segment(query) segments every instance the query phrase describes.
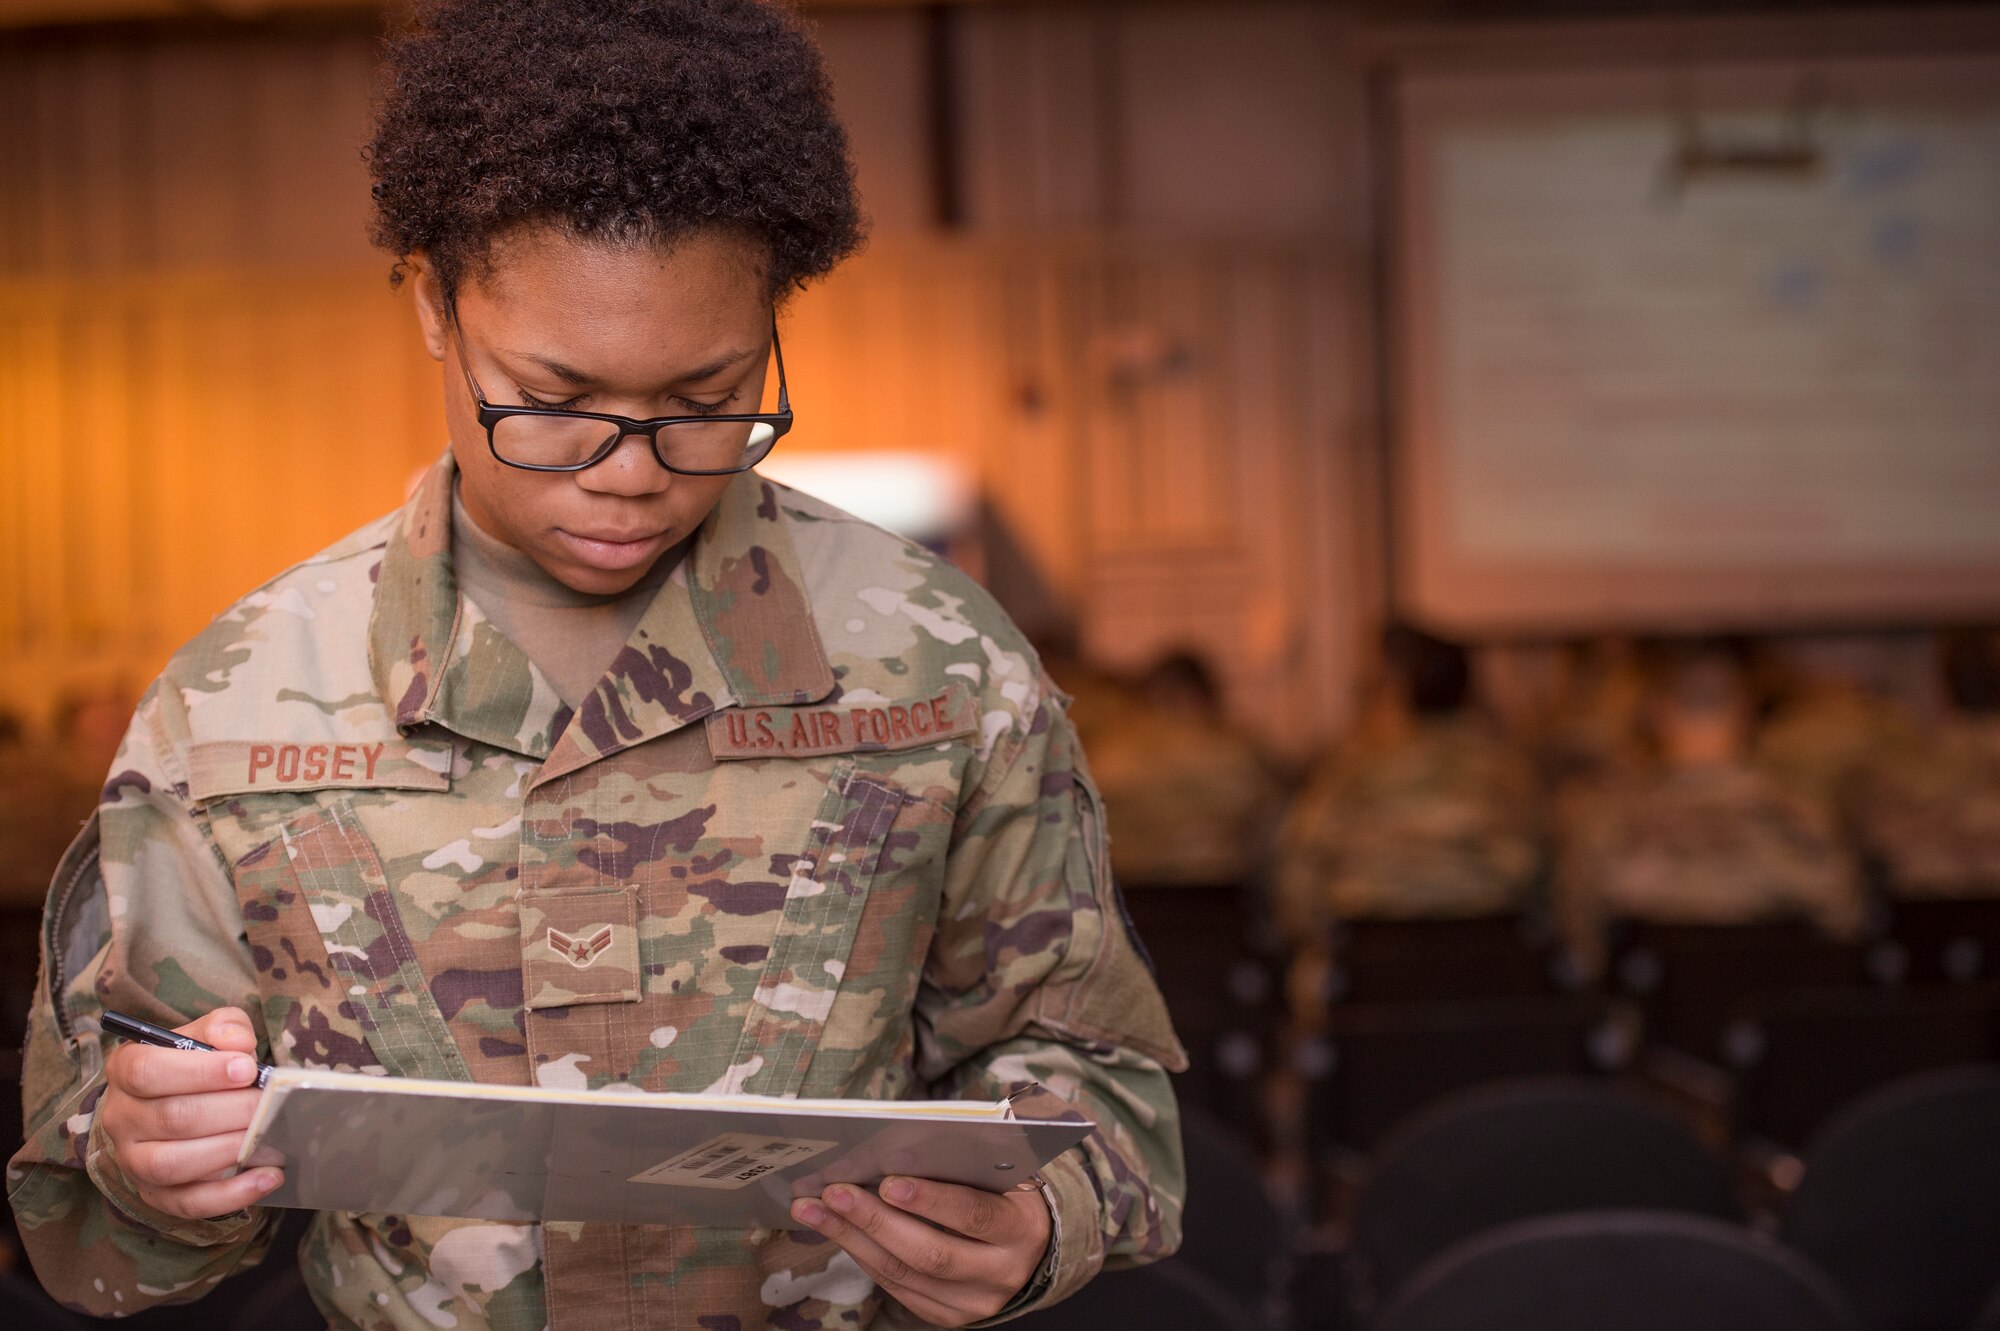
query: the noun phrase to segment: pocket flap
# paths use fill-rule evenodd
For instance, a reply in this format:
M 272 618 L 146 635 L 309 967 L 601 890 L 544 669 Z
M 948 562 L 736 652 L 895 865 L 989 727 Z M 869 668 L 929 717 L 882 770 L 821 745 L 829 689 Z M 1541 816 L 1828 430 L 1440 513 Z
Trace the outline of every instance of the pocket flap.
M 519 894 L 525 1006 L 537 1009 L 592 1003 L 636 1002 L 641 992 L 637 929 L 638 899 L 634 888 L 611 886 L 582 890 L 532 890 Z

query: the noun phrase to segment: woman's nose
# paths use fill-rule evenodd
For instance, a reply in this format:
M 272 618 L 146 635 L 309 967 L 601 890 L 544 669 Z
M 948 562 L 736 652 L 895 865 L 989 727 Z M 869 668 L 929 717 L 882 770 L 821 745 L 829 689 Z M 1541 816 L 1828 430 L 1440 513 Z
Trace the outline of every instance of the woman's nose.
M 659 461 L 650 440 L 643 434 L 627 433 L 608 456 L 596 465 L 575 474 L 579 485 L 593 492 L 632 497 L 661 493 L 673 483 L 673 475 Z

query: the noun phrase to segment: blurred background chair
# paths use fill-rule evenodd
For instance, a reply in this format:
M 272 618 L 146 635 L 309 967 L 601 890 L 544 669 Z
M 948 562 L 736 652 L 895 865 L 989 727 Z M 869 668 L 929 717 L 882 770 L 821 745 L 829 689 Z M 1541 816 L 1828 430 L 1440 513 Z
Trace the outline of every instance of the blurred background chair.
M 1122 893 L 1136 931 L 1150 957 L 1176 1029 L 1189 1054 L 1190 1068 L 1175 1079 L 1179 1098 L 1204 1110 L 1257 1147 L 1264 1143 L 1265 1129 L 1259 1086 L 1269 1070 L 1282 1015 L 1276 971 L 1256 892 L 1240 884 L 1124 885 Z
M 1649 1040 L 1711 1063 L 1721 1058 L 1720 1040 L 1735 1006 L 1761 993 L 1804 988 L 1859 987 L 1870 981 L 1865 945 L 1833 939 L 1807 923 L 1796 921 L 1736 924 L 1664 924 L 1621 920 L 1612 927 L 1611 955 L 1617 987 L 1641 1006 Z
M 1376 1325 L 1376 1331 L 1719 1331 L 1858 1331 L 1859 1324 L 1838 1290 L 1805 1259 L 1730 1225 L 1704 1217 L 1642 1211 L 1583 1213 L 1523 1221 L 1489 1232 L 1441 1255 L 1415 1279 Z
M 1490 1081 L 1527 1076 L 1603 1074 L 1629 1066 L 1639 1033 L 1626 1008 L 1595 994 L 1566 997 L 1518 998 L 1473 1002 L 1385 1003 L 1339 1007 L 1330 1015 L 1326 1036 L 1301 1045 L 1293 1059 L 1307 1086 L 1308 1137 L 1317 1156 L 1371 1150 L 1392 1126 L 1438 1097 Z
M 1909 1075 L 2000 1058 L 2000 985 L 1928 989 L 1809 989 L 1759 995 L 1737 1006 L 1721 1035 L 1723 1059 L 1734 1080 L 1731 1114 L 1738 1137 L 1798 1151 L 1835 1115 L 1857 1098 Z
M 1684 1123 L 1637 1096 L 1586 1080 L 1548 1079 L 1491 1085 L 1446 1098 L 1414 1116 L 1384 1140 L 1354 1208 L 1348 1259 L 1349 1288 L 1357 1309 L 1377 1309 L 1391 1299 L 1426 1262 L 1461 1240 L 1519 1219 L 1573 1212 L 1612 1209 L 1652 1209 L 1734 1220 L 1740 1215 L 1724 1165 Z
M 1982 1066 L 1943 1071 L 1906 1080 L 1868 1097 L 1835 1120 L 1806 1154 L 1801 1181 L 1783 1217 L 1781 1233 L 1787 1242 L 1817 1262 L 1851 1297 L 1869 1331 L 1948 1331 L 1972 1325 L 2000 1279 L 2000 1075 L 2000 1067 Z
M 1899 951 L 1907 982 L 1914 984 L 1974 984 L 2000 978 L 2000 900 L 1971 898 L 1959 899 L 1933 899 L 1898 897 L 1889 903 L 1887 934 Z
M 1217 1285 L 1234 1303 L 1254 1313 L 1262 1325 L 1275 1328 L 1289 1323 L 1286 1303 L 1300 1228 L 1297 1218 L 1278 1208 L 1266 1190 L 1257 1158 L 1247 1141 L 1198 1106 L 1184 1106 L 1182 1123 L 1188 1180 L 1188 1201 L 1184 1215 L 1183 1244 L 1174 1261 L 1194 1268 Z
M 1547 920 L 1537 912 L 1457 919 L 1354 919 L 1341 922 L 1334 936 L 1329 998 L 1342 1003 L 1469 1000 L 1545 996 L 1565 989 L 1560 955 L 1554 950 Z

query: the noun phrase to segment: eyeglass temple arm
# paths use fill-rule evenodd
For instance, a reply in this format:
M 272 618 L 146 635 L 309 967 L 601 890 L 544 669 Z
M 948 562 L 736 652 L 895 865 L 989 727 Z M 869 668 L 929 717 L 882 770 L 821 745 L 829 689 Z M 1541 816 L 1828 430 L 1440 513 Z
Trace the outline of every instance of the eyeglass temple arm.
M 780 414 L 789 414 L 790 410 L 785 370 L 779 338 L 778 327 L 774 311 L 772 324 L 773 332 L 773 352 L 779 376 L 779 387 L 777 407 Z

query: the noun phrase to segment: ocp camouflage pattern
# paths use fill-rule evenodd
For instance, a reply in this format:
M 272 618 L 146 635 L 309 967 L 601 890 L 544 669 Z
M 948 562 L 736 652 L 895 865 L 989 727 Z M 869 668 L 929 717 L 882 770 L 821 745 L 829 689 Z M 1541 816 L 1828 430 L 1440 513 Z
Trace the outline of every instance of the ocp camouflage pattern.
M 1681 767 L 1635 768 L 1607 773 L 1564 792 L 1558 803 L 1554 888 L 1558 920 L 1584 973 L 1595 975 L 1605 963 L 1604 924 L 1614 918 L 1674 924 L 1733 924 L 1805 918 L 1835 937 L 1857 937 L 1865 922 L 1866 901 L 1860 867 L 1828 806 L 1749 760 Z
M 1161 1257 L 1177 1246 L 1183 1183 L 1177 1117 L 1165 1069 L 1185 1066 L 1162 1003 L 1114 905 L 1100 808 L 1061 702 L 1032 651 L 981 589 L 931 553 L 751 473 L 733 482 L 605 677 L 575 711 L 454 586 L 450 548 L 452 467 L 447 457 L 405 507 L 252 592 L 179 654 L 143 700 L 94 816 L 52 885 L 24 1086 L 30 1137 L 8 1167 L 8 1190 L 38 1274 L 64 1304 L 100 1315 L 190 1298 L 261 1254 L 276 1223 L 268 1207 L 195 1223 L 160 1214 L 135 1196 L 97 1122 L 107 1005 L 174 1027 L 227 1003 L 252 1014 L 264 1057 L 282 1064 L 512 1084 L 877 1098 L 997 1098 L 1037 1080 L 1099 1127 L 1046 1170 L 1059 1238 L 1053 1279 L 1009 1313 L 1065 1296 L 1104 1265 Z M 335 1326 L 363 1328 L 830 1328 L 905 1318 L 846 1255 L 811 1232 L 475 1221 L 322 1212 L 302 1252 L 311 1292 Z M 945 742 L 747 757 L 711 740 L 706 718 L 797 708 L 885 710 L 845 733 L 874 735 L 957 689 L 975 713 Z
M 1518 911 L 1526 905 L 1542 865 L 1540 841 L 1544 818 L 1534 769 L 1528 758 L 1476 720 L 1455 718 L 1415 720 L 1386 742 L 1360 736 L 1328 754 L 1288 809 L 1278 837 L 1277 900 L 1279 921 L 1289 936 L 1302 943 L 1321 938 L 1336 920 L 1372 918 L 1458 918 Z
M 1858 833 L 1870 856 L 1881 866 L 1886 887 L 1896 896 L 1919 899 L 2000 897 L 2000 716 L 1967 714 L 1950 717 L 1934 731 L 1915 735 L 1889 750 L 1860 776 L 1854 807 Z

